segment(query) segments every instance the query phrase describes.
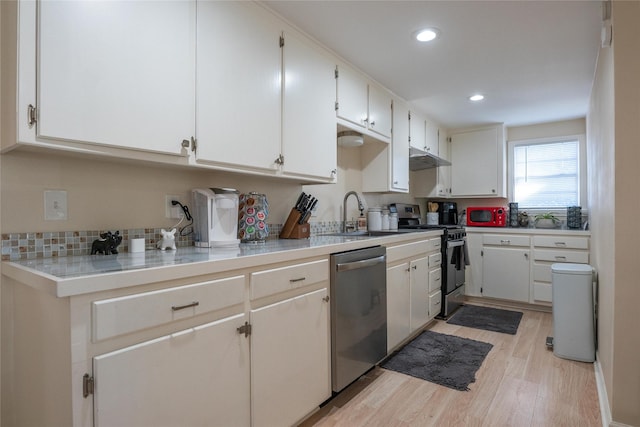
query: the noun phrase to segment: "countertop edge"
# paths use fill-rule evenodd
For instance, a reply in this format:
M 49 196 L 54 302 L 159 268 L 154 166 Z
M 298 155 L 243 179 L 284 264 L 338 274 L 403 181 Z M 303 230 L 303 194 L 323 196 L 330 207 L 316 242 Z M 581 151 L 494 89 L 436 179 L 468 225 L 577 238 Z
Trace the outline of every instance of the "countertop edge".
M 331 243 L 310 247 L 302 247 L 307 242 L 301 241 L 301 247 L 282 250 L 275 249 L 271 252 L 241 256 L 236 258 L 208 260 L 174 265 L 167 265 L 122 271 L 110 272 L 66 278 L 61 278 L 9 261 L 3 261 L 2 275 L 58 297 L 65 297 L 118 289 L 166 281 L 206 275 L 295 260 L 323 256 L 327 256 L 332 253 L 347 251 L 378 245 L 387 246 L 432 238 L 443 234 L 442 230 L 434 230 L 362 238 L 342 237 Z

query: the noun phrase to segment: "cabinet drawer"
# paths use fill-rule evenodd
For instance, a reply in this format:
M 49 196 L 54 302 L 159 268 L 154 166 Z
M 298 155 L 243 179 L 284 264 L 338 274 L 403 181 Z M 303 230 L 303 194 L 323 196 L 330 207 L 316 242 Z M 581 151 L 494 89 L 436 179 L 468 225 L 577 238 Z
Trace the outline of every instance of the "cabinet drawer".
M 534 281 L 551 283 L 552 278 L 551 273 L 551 263 L 543 263 L 533 262 L 533 279 Z
M 92 302 L 93 330 L 93 339 L 96 341 L 198 315 L 235 305 L 244 302 L 244 275 L 228 278 L 120 297 Z
M 535 301 L 552 302 L 552 288 L 551 283 L 545 283 L 533 282 L 533 297 Z
M 440 252 L 429 255 L 428 260 L 428 264 L 429 268 L 432 268 L 441 266 L 442 260 L 442 255 Z
M 436 237 L 438 238 L 432 238 L 428 240 L 429 250 L 430 251 L 439 251 L 441 250 L 442 242 L 440 237 Z
M 321 260 L 257 272 L 251 274 L 251 298 L 255 299 L 275 294 L 281 292 L 310 285 L 316 283 L 329 280 L 329 263 L 328 259 Z
M 431 251 L 430 246 L 429 240 L 415 242 L 389 247 L 387 249 L 387 263 L 389 264 L 403 259 L 417 256 Z
M 441 291 L 439 291 L 429 296 L 429 317 L 433 317 L 439 314 L 441 310 L 441 302 L 442 296 Z
M 569 236 L 533 236 L 533 242 L 535 247 L 563 248 L 572 249 L 589 249 L 589 237 Z
M 534 252 L 534 260 L 539 261 L 564 262 L 573 263 L 581 263 L 585 264 L 589 262 L 589 253 L 587 252 L 549 249 L 536 249 Z
M 441 289 L 441 270 L 442 269 L 439 268 L 429 271 L 429 277 L 428 281 L 429 285 L 428 292 L 431 293 L 437 290 Z
M 488 245 L 511 246 L 524 246 L 528 247 L 530 244 L 530 237 L 522 235 L 510 235 L 488 234 L 483 234 L 483 244 Z

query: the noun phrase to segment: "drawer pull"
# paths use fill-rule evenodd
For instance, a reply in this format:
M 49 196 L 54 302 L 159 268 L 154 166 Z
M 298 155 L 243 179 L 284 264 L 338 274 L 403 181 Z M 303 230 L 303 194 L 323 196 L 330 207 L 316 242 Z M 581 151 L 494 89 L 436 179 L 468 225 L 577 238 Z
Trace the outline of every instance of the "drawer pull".
M 180 306 L 173 306 L 171 307 L 172 311 L 177 311 L 188 308 L 193 307 L 195 307 L 199 305 L 199 302 L 197 301 L 192 302 L 192 303 Z
M 566 247 L 566 242 L 555 242 L 556 247 L 557 246 Z
M 440 305 L 440 301 L 439 300 L 435 302 L 434 305 L 435 306 L 436 306 Z
M 438 277 L 434 279 L 435 282 L 440 281 L 440 277 Z
M 305 277 L 300 277 L 302 278 L 290 279 L 290 283 L 293 283 L 303 281 L 307 278 Z
M 326 296 L 321 299 L 325 302 L 329 302 L 330 298 L 329 296 Z
M 500 241 L 502 245 L 510 245 L 511 243 L 511 241 L 509 240 L 502 240 Z
M 555 256 L 555 259 L 558 260 L 564 261 L 566 260 L 566 256 Z

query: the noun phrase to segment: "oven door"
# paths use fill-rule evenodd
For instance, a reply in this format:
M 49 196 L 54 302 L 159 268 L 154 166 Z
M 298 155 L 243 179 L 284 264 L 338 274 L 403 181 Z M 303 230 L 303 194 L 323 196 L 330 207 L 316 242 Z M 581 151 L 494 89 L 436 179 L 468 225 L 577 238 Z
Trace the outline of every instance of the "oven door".
M 446 268 L 447 272 L 446 277 L 446 289 L 445 293 L 447 294 L 464 284 L 465 278 L 465 269 L 464 248 L 465 240 L 447 241 L 446 260 Z

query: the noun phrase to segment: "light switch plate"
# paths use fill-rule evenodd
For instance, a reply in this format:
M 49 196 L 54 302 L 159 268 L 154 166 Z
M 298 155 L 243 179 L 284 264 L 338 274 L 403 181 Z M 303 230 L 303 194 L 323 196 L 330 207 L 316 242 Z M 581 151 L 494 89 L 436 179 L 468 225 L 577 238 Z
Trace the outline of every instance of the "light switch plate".
M 68 220 L 67 194 L 67 190 L 46 190 L 44 193 L 44 206 L 45 220 Z

